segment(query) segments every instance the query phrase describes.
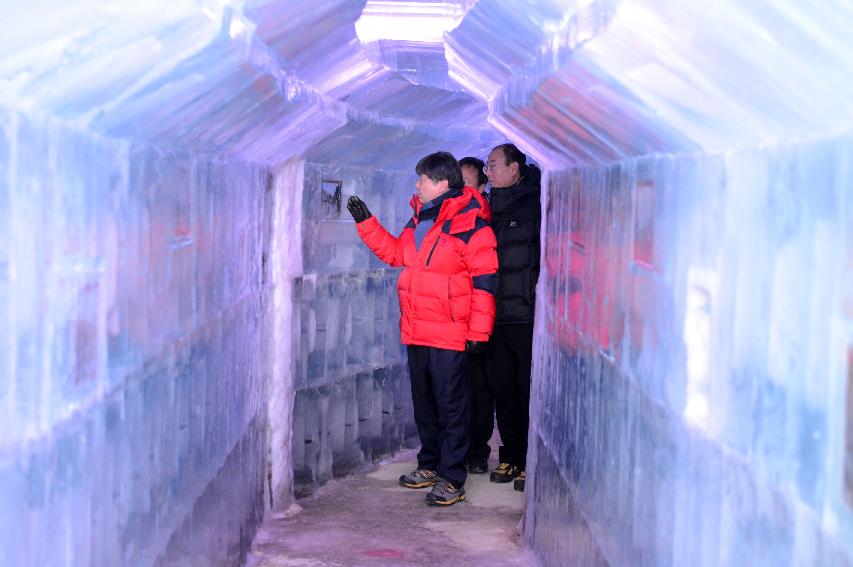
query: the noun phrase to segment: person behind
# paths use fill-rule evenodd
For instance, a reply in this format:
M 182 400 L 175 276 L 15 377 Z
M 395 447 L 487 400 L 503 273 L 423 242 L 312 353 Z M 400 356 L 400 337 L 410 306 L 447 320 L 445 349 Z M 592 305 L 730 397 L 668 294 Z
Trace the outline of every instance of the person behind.
M 469 354 L 468 361 L 468 374 L 471 386 L 471 422 L 468 454 L 466 459 L 468 472 L 472 474 L 481 474 L 488 472 L 488 460 L 491 450 L 488 443 L 493 433 L 495 414 L 495 402 L 486 385 L 486 358 L 485 353 Z M 476 157 L 464 157 L 459 161 L 465 186 L 476 188 L 479 192 L 488 201 L 489 195 L 485 192 L 487 179 L 484 169 L 484 162 Z
M 502 445 L 499 449 L 499 467 L 489 475 L 492 482 L 504 483 L 514 481 L 515 490 L 524 491 L 528 431 L 535 294 L 540 264 L 540 184 L 541 172 L 536 166 L 526 164 L 526 157 L 514 144 L 502 144 L 494 148 L 489 155 L 486 171 L 491 186 L 492 226 L 497 239 L 499 281 L 496 299 L 496 322 L 487 353 L 487 383 L 496 401 L 496 417 Z
M 485 191 L 488 179 L 484 171 L 485 163 L 477 157 L 463 157 L 459 162 L 461 168 L 464 185 L 472 187 L 478 190 L 480 194 L 485 196 L 488 200 L 489 196 Z
M 469 386 L 466 376 L 466 352 L 483 351 L 493 329 L 497 280 L 497 261 L 495 236 L 486 219 L 487 214 L 473 188 L 464 187 L 459 165 L 451 153 L 439 152 L 424 157 L 417 165 L 417 195 L 410 200 L 414 214 L 396 239 L 372 216 L 365 203 L 355 196 L 349 198 L 347 206 L 356 223 L 359 236 L 380 259 L 392 266 L 404 266 L 397 283 L 401 314 L 401 340 L 407 347 L 415 421 L 421 443 L 416 470 L 400 477 L 399 483 L 406 488 L 433 488 L 425 498 L 428 505 L 450 505 L 465 499 L 464 485 L 467 473 L 464 464 L 468 448 L 469 412 Z

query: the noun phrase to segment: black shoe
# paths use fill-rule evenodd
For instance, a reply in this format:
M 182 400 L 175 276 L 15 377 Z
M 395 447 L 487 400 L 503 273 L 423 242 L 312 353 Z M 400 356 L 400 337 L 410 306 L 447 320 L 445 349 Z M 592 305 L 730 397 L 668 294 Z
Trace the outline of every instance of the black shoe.
M 467 464 L 467 469 L 470 474 L 482 474 L 488 472 L 488 465 L 486 459 L 470 459 Z
M 521 471 L 518 475 L 513 482 L 514 486 L 514 490 L 518 491 L 523 492 L 525 488 L 525 482 L 526 478 L 525 471 Z
M 415 489 L 423 488 L 435 485 L 439 477 L 435 471 L 424 469 L 416 469 L 410 473 L 400 476 L 399 483 L 403 487 Z
M 456 488 L 452 483 L 440 477 L 430 493 L 426 495 L 425 499 L 426 505 L 439 506 L 449 506 L 461 501 L 465 501 L 465 493 L 464 488 L 460 487 Z
M 490 474 L 490 481 L 498 483 L 507 483 L 513 481 L 518 474 L 518 469 L 516 466 L 501 462 L 497 469 Z

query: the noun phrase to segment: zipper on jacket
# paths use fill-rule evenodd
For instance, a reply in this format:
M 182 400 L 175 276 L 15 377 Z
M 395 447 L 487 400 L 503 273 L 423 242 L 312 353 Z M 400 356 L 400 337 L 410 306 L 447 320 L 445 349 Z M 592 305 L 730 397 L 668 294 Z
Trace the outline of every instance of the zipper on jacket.
M 453 313 L 452 305 L 451 286 L 451 280 L 452 279 L 448 278 L 448 306 L 451 319 L 452 323 L 456 321 L 454 316 Z
M 425 264 L 428 268 L 429 265 L 434 251 L 440 238 L 440 233 L 437 239 L 436 237 L 436 239 L 431 249 Z

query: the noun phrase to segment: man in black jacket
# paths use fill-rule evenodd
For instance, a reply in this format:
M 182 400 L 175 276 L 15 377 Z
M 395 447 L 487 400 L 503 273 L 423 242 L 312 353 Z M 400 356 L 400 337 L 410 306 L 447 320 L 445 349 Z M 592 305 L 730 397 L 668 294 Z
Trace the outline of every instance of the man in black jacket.
M 487 383 L 495 398 L 497 421 L 502 443 L 499 452 L 500 466 L 490 474 L 490 481 L 502 483 L 513 481 L 516 490 L 524 491 L 528 431 L 535 294 L 540 264 L 540 227 L 541 223 L 540 186 L 541 172 L 537 167 L 526 163 L 526 156 L 512 144 L 503 144 L 493 148 L 485 168 L 491 185 L 492 227 L 497 239 L 499 279 L 496 301 L 496 320 L 487 355 Z

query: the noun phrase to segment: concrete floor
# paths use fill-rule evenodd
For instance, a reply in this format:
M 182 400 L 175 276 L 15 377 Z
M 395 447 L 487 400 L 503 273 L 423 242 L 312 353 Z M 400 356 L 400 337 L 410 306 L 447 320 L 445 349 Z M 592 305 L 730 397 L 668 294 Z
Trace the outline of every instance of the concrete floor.
M 488 474 L 470 475 L 465 487 L 468 501 L 445 508 L 425 506 L 424 497 L 430 489 L 412 490 L 398 486 L 398 476 L 415 468 L 416 451 L 406 451 L 365 474 L 351 476 L 332 482 L 300 501 L 290 514 L 268 515 L 255 538 L 247 563 L 247 567 L 317 567 L 393 565 L 421 566 L 526 566 L 534 564 L 532 553 L 524 548 L 520 535 L 524 494 L 514 491 L 511 483 L 501 485 L 489 482 Z

